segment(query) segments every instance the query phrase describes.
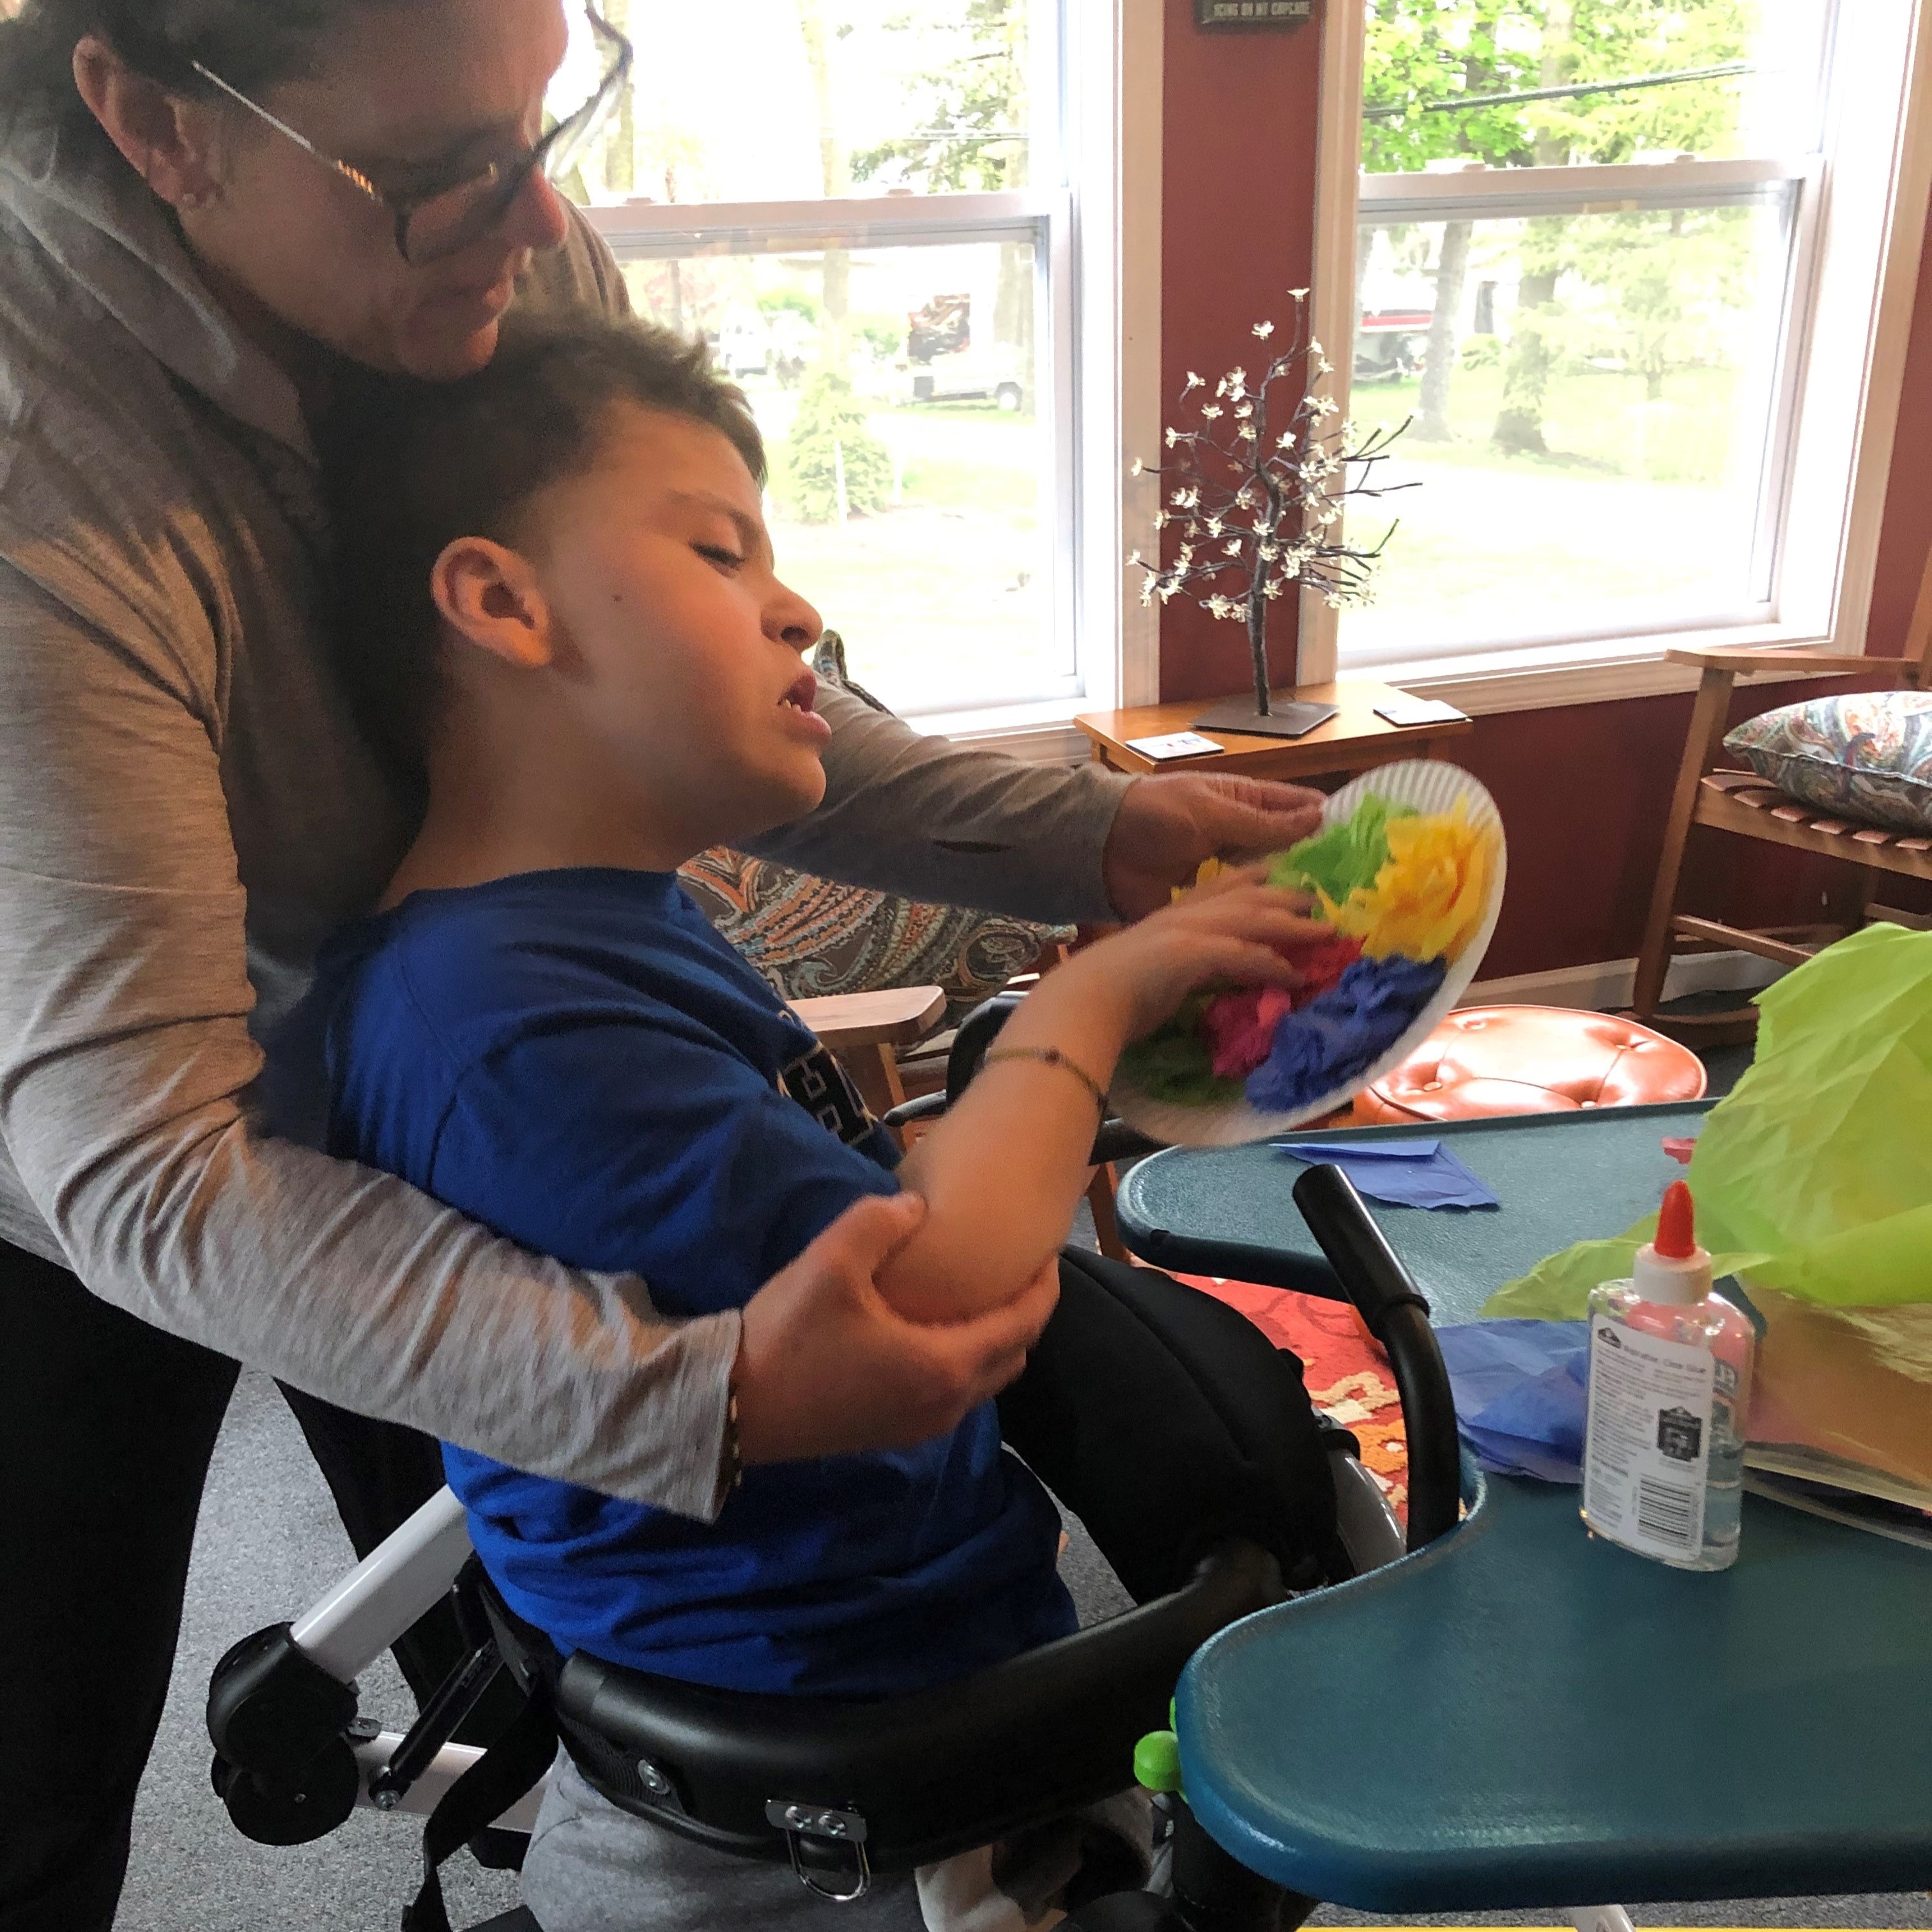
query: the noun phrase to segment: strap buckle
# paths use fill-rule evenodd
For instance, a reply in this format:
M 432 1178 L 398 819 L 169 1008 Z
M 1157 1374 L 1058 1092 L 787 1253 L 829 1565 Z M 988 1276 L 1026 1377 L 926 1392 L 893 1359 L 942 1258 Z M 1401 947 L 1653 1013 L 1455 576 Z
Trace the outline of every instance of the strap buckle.
M 867 1824 L 862 1814 L 815 1804 L 772 1798 L 765 1805 L 767 1822 L 785 1834 L 794 1874 L 810 1892 L 830 1903 L 852 1903 L 865 1896 L 871 1888 L 872 1871 L 866 1850 Z M 803 1864 L 800 1844 L 808 1839 L 818 1846 L 844 1846 L 852 1854 L 852 1876 L 856 1881 L 849 1890 L 835 1890 L 823 1882 Z

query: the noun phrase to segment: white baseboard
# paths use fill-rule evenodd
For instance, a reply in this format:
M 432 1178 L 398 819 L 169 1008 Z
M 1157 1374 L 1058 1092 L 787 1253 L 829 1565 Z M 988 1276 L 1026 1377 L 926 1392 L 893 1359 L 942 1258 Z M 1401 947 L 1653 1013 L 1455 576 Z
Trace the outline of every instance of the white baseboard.
M 1632 998 L 1636 962 L 1629 958 L 1473 982 L 1459 1004 L 1527 1004 L 1594 1010 L 1628 1006 Z M 1664 987 L 1666 1000 L 1706 991 L 1754 991 L 1775 980 L 1784 968 L 1740 950 L 1678 955 L 1673 961 Z

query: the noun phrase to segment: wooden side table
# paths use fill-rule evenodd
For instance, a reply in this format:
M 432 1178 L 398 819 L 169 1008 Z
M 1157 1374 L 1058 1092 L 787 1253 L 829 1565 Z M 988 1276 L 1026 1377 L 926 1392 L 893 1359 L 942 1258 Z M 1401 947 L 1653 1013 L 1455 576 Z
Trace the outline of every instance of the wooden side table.
M 1076 716 L 1073 722 L 1090 738 L 1094 759 L 1114 770 L 1135 775 L 1159 771 L 1210 770 L 1272 778 L 1297 779 L 1330 774 L 1350 775 L 1401 759 L 1439 758 L 1445 743 L 1473 730 L 1470 719 L 1408 728 L 1396 728 L 1375 714 L 1374 706 L 1402 694 L 1379 682 L 1352 680 L 1304 687 L 1276 694 L 1284 699 L 1337 705 L 1339 714 L 1299 739 L 1244 736 L 1218 728 L 1204 734 L 1224 748 L 1219 754 L 1159 764 L 1128 748 L 1126 740 L 1192 730 L 1193 720 L 1213 700 L 1198 700 Z

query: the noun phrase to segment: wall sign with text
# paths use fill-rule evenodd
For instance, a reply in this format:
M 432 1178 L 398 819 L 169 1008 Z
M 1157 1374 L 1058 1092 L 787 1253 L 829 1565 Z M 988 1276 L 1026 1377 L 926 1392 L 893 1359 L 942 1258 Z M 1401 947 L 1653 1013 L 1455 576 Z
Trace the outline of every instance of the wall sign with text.
M 1285 28 L 1303 25 L 1313 16 L 1315 0 L 1195 0 L 1196 22 L 1200 27 L 1215 28 Z

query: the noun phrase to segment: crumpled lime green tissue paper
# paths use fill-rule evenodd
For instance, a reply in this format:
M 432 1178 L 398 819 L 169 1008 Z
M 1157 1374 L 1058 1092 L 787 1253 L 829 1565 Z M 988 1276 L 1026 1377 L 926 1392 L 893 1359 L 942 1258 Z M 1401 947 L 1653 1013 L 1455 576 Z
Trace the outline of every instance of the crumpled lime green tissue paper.
M 1713 1252 L 1718 1275 L 1747 1270 L 1749 1280 L 1822 1305 L 1874 1307 L 1932 1302 L 1932 934 L 1880 923 L 1828 948 L 1759 995 L 1760 1022 L 1755 1064 L 1707 1118 L 1687 1176 L 1696 1202 L 1700 1240 Z M 1628 1274 L 1635 1249 L 1654 1228 L 1654 1216 L 1615 1240 L 1579 1243 L 1500 1289 L 1484 1306 L 1484 1315 L 1568 1320 L 1583 1316 L 1591 1288 Z
M 1282 890 L 1306 891 L 1318 888 L 1336 904 L 1346 902 L 1357 888 L 1370 886 L 1391 856 L 1387 828 L 1391 818 L 1418 816 L 1414 806 L 1392 803 L 1375 793 L 1365 794 L 1349 818 L 1332 824 L 1270 861 L 1268 883 Z

